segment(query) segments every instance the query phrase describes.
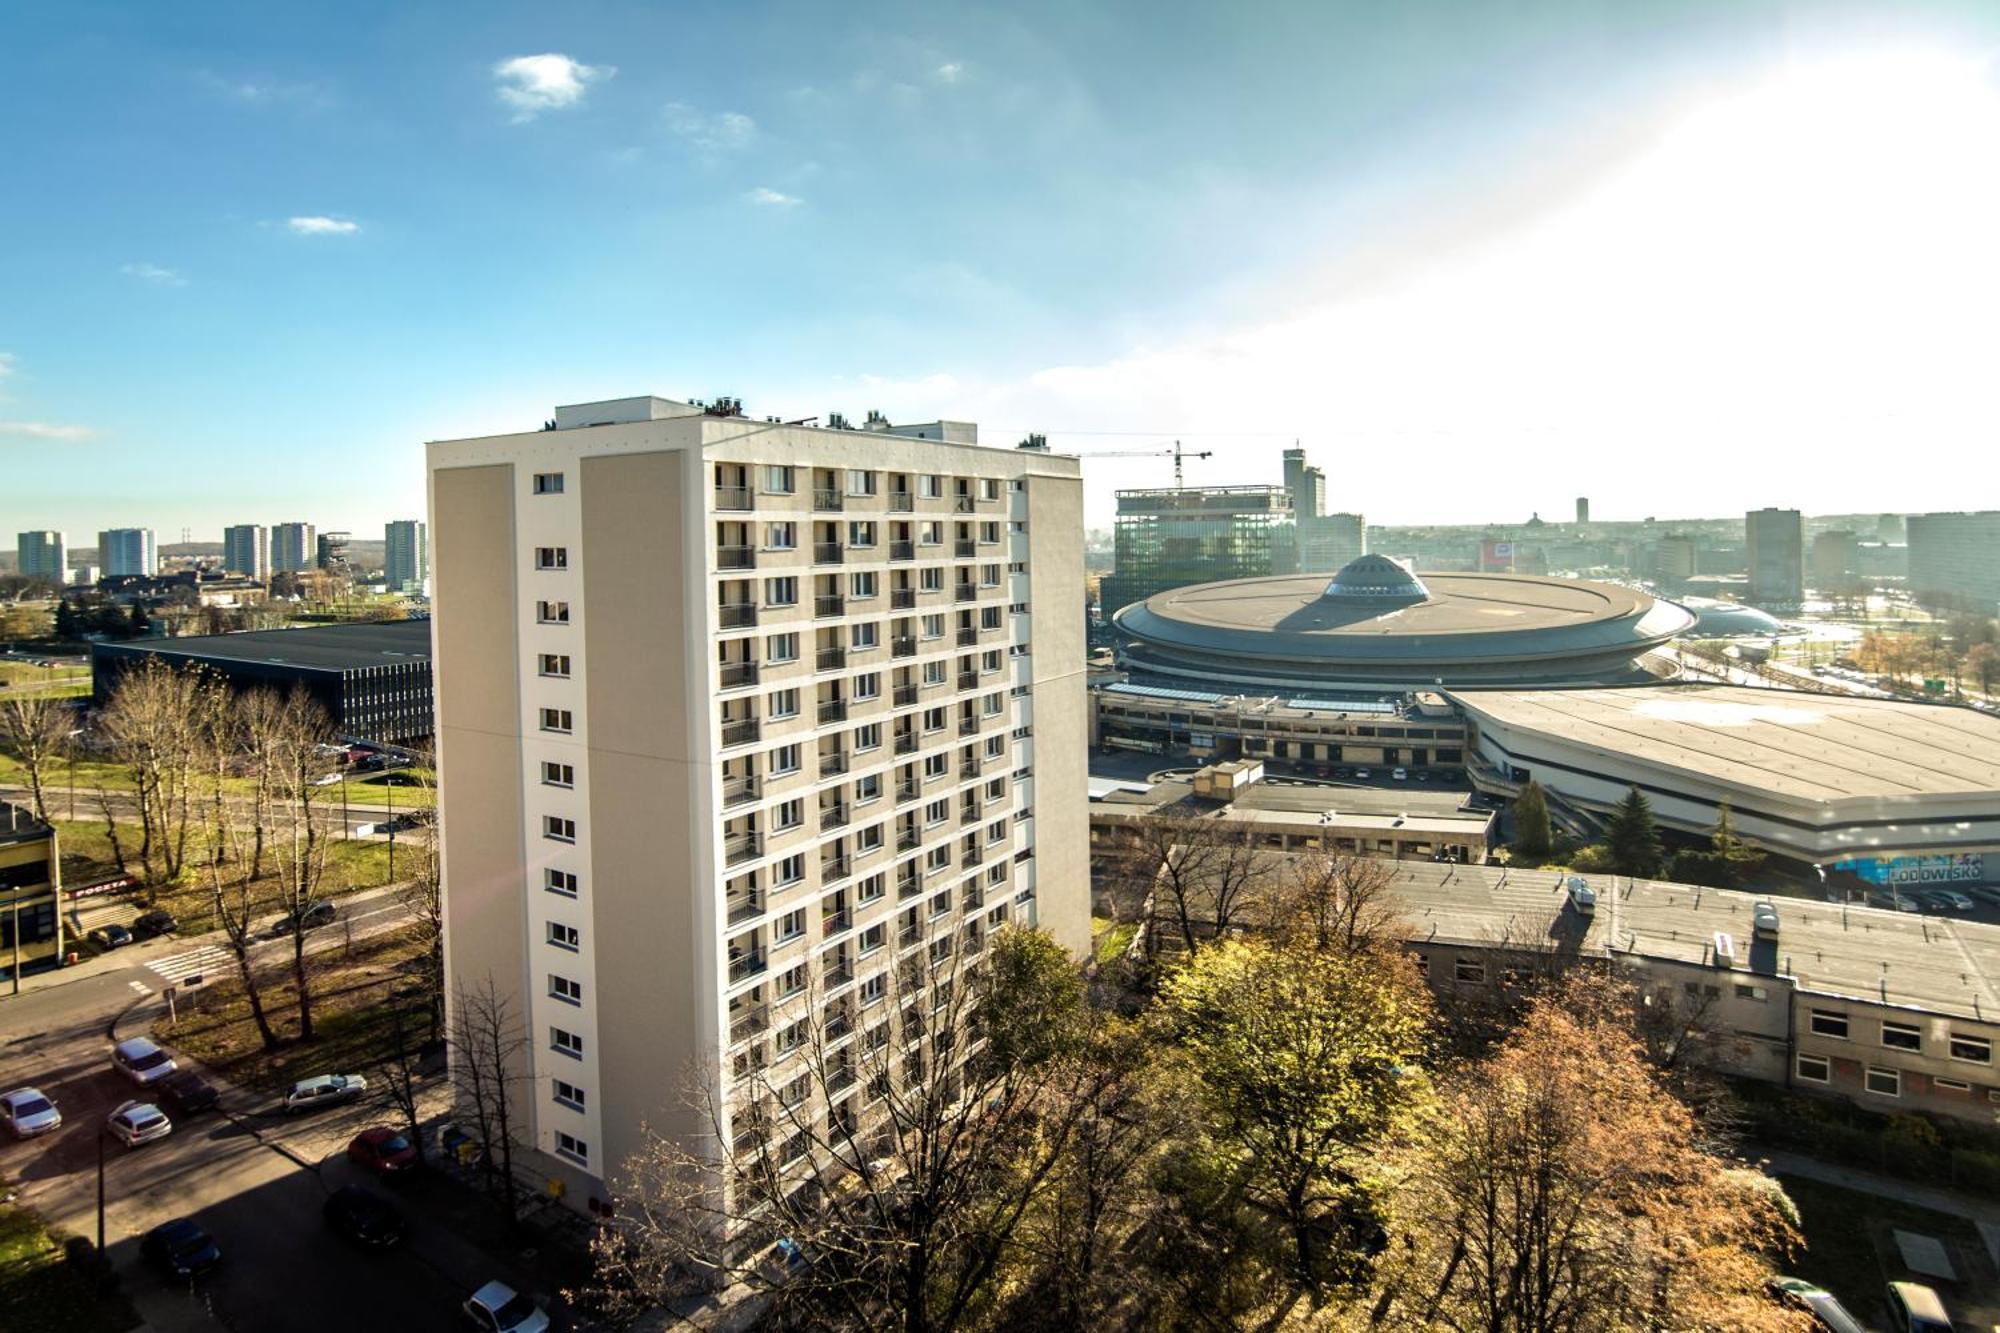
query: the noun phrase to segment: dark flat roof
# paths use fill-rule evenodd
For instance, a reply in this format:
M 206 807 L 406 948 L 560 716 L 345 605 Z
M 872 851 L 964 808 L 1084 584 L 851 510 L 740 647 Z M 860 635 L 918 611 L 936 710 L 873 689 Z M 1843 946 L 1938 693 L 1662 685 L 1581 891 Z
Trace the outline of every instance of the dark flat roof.
M 218 661 L 231 661 L 325 671 L 341 671 L 429 660 L 431 653 L 431 624 L 427 619 L 384 622 L 331 625 L 219 635 L 140 640 L 94 646 L 99 650 L 122 654 L 150 654 Z

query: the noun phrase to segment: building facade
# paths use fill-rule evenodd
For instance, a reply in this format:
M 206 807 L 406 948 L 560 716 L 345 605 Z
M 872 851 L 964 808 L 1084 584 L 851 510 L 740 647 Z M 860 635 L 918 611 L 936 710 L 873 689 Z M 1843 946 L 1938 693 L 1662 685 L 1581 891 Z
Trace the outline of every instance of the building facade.
M 25 577 L 46 579 L 59 583 L 67 582 L 68 560 L 65 533 L 52 530 L 36 530 L 19 533 L 17 537 L 17 561 L 20 573 Z
M 1804 596 L 1804 529 L 1802 516 L 1798 510 L 1768 508 L 1747 513 L 1745 523 L 1750 597 L 1756 601 L 1795 606 Z
M 223 569 L 228 573 L 260 581 L 267 580 L 271 571 L 269 531 L 262 525 L 245 524 L 226 527 L 223 534 Z
M 320 571 L 345 575 L 351 572 L 349 553 L 351 542 L 351 534 L 345 531 L 330 531 L 320 533 L 317 538 L 314 565 Z
M 653 397 L 559 407 L 553 430 L 431 444 L 429 454 L 448 969 L 456 986 L 491 985 L 512 1001 L 530 1039 L 521 1060 L 534 1165 L 576 1207 L 609 1203 L 608 1180 L 641 1142 L 640 1128 L 698 1137 L 709 1125 L 687 1102 L 691 1084 L 710 1106 L 730 1106 L 737 1075 L 799 1059 L 783 1040 L 813 1009 L 872 1030 L 887 970 L 909 949 L 978 951 L 994 926 L 1037 923 L 1079 954 L 1089 938 L 1080 470 L 1076 461 L 1039 450 L 982 448 L 966 423 L 847 430 L 764 423 Z M 833 1113 L 868 1115 L 852 1098 Z
M 60 909 L 61 888 L 58 837 L 54 828 L 34 818 L 29 809 L 0 801 L 0 977 L 12 981 L 28 971 L 59 964 L 63 951 L 64 925 Z
M 158 573 L 158 557 L 154 531 L 149 528 L 128 528 L 100 531 L 98 542 L 99 561 L 103 577 L 134 576 L 152 577 Z
M 2000 511 L 1912 515 L 1907 518 L 1908 588 L 1919 600 L 1941 606 L 1948 605 L 1991 617 L 2000 611 Z
M 385 525 L 384 581 L 391 590 L 422 592 L 429 575 L 428 529 L 423 520 L 394 520 Z
M 1105 615 L 1162 592 L 1194 584 L 1291 572 L 1297 562 L 1291 496 L 1280 486 L 1246 486 L 1118 491 L 1114 524 L 1114 573 L 1101 582 L 1101 604 Z
M 313 569 L 317 554 L 317 539 L 314 525 L 310 523 L 292 522 L 275 524 L 270 527 L 269 568 L 271 573 L 301 573 Z

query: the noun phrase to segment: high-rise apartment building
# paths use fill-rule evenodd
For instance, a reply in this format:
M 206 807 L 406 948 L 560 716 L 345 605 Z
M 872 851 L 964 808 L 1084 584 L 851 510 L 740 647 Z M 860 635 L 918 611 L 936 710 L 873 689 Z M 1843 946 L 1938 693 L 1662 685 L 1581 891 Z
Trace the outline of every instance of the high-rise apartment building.
M 1353 513 L 1325 514 L 1326 486 L 1322 469 L 1306 464 L 1303 448 L 1286 449 L 1283 456 L 1284 486 L 1291 502 L 1293 529 L 1291 545 L 1294 559 L 1292 570 L 1275 569 L 1271 572 L 1335 572 L 1368 551 L 1364 516 Z
M 1811 565 L 1814 588 L 1824 592 L 1838 591 L 1854 579 L 1859 567 L 1859 541 L 1857 533 L 1849 528 L 1821 531 L 1814 536 L 1811 548 Z
M 26 577 L 47 579 L 61 584 L 67 581 L 68 560 L 65 533 L 53 530 L 35 530 L 18 533 L 17 538 L 17 560 L 19 572 Z
M 1805 550 L 1803 521 L 1799 510 L 1768 508 L 1748 512 L 1745 519 L 1749 593 L 1752 601 L 1788 605 L 1796 604 L 1803 599 Z
M 271 571 L 269 532 L 263 525 L 244 524 L 225 527 L 223 535 L 223 569 L 228 573 L 261 581 L 267 580 Z
M 346 574 L 350 572 L 349 552 L 351 543 L 351 534 L 345 531 L 329 531 L 320 533 L 317 539 L 314 566 L 319 570 L 333 573 Z
M 429 574 L 429 561 L 426 523 L 421 520 L 394 520 L 385 525 L 384 579 L 391 590 L 422 591 Z
M 542 1168 L 576 1207 L 600 1199 L 647 1122 L 660 1132 L 702 1136 L 711 1127 L 684 1097 L 693 1079 L 714 1106 L 732 1106 L 737 1076 L 803 1058 L 786 1043 L 807 1019 L 874 1031 L 894 1006 L 881 1002 L 890 970 L 912 950 L 975 956 L 997 925 L 1037 923 L 1078 953 L 1088 942 L 1087 720 L 1083 679 L 1082 491 L 1078 461 L 1035 449 L 982 448 L 968 423 L 842 430 L 765 423 L 656 397 L 558 407 L 553 430 L 431 444 L 429 461 L 447 956 L 453 987 L 493 986 L 522 1022 L 525 1131 Z M 868 1116 L 861 1089 L 828 1114 Z
M 1941 608 L 1961 609 L 1989 616 L 2000 613 L 2000 511 L 1915 514 L 1907 517 L 1908 587 L 1919 600 Z
M 317 544 L 314 524 L 293 522 L 275 524 L 270 528 L 269 568 L 271 573 L 300 573 L 314 568 L 317 555 Z
M 149 528 L 126 528 L 100 531 L 98 538 L 99 563 L 105 577 L 131 576 L 155 576 L 158 572 L 158 556 L 154 531 Z
M 1577 497 L 1575 501 L 1575 523 L 1579 525 L 1587 525 L 1590 521 L 1590 502 L 1588 497 Z

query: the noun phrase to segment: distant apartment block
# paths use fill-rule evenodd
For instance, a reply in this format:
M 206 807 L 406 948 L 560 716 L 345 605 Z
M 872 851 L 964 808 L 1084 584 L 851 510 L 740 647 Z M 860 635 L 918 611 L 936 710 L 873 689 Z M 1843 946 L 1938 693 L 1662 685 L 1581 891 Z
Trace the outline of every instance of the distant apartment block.
M 154 531 L 149 528 L 127 528 L 100 531 L 98 538 L 99 561 L 104 577 L 133 576 L 152 577 L 158 573 L 158 555 Z
M 1921 601 L 1966 609 L 1989 617 L 2000 612 L 2000 511 L 1917 514 L 1907 517 L 1908 587 Z
M 225 572 L 261 582 L 267 580 L 271 571 L 269 530 L 262 525 L 246 524 L 226 527 L 223 534 L 223 567 Z
M 270 528 L 269 567 L 271 573 L 300 573 L 314 568 L 317 552 L 315 528 L 312 523 L 278 523 Z
M 983 448 L 969 422 L 831 429 L 751 421 L 735 410 L 637 398 L 557 408 L 555 429 L 429 445 L 449 968 L 455 986 L 491 983 L 514 1004 L 530 1039 L 521 1072 L 532 1161 L 576 1208 L 599 1208 L 641 1129 L 706 1137 L 712 1126 L 685 1101 L 691 1078 L 725 1114 L 719 1151 L 732 1151 L 746 1089 L 804 1058 L 795 1036 L 809 1022 L 887 1036 L 889 973 L 908 957 L 976 960 L 995 927 L 1038 923 L 1074 952 L 1088 947 L 1089 915 L 1081 477 L 1077 461 L 1038 449 Z M 817 1113 L 867 1127 L 872 1104 L 860 1086 Z
M 1325 513 L 1326 487 L 1323 470 L 1306 463 L 1303 449 L 1295 448 L 1283 452 L 1284 488 L 1290 496 L 1294 527 L 1295 572 L 1335 572 L 1368 551 L 1364 516 L 1354 513 Z
M 423 520 L 394 520 L 385 525 L 384 580 L 391 590 L 422 592 L 429 577 L 428 528 Z
M 350 554 L 351 534 L 344 531 L 329 531 L 318 534 L 315 554 L 314 567 L 321 571 L 344 574 L 350 572 Z
M 1767 508 L 1747 513 L 1745 523 L 1750 597 L 1753 602 L 1795 605 L 1804 597 L 1804 521 L 1798 510 Z
M 1815 587 L 1824 590 L 1834 590 L 1851 581 L 1857 573 L 1859 564 L 1859 541 L 1857 533 L 1847 528 L 1819 532 L 1813 539 L 1811 551 L 1812 576 Z
M 65 533 L 53 530 L 32 530 L 17 534 L 17 559 L 19 572 L 26 577 L 48 579 L 59 583 L 66 582 L 68 565 Z

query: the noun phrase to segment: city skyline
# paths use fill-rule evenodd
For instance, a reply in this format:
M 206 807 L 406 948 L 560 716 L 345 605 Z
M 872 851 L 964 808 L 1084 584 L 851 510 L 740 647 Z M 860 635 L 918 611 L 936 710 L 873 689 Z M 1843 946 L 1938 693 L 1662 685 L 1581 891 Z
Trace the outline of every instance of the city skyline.
M 1015 22 L 963 11 L 894 10 L 864 29 L 782 10 L 748 22 L 724 10 L 563 17 L 499 6 L 470 26 L 442 7 L 410 7 L 391 31 L 221 10 L 172 17 L 85 7 L 8 21 L 38 59 L 0 98 L 50 129 L 24 148 L 22 170 L 72 201 L 62 214 L 5 213 L 11 318 L 0 322 L 0 443 L 19 482 L 0 526 L 212 528 L 316 498 L 320 523 L 357 530 L 422 507 L 422 440 L 536 425 L 547 405 L 641 387 L 673 398 L 738 393 L 754 415 L 967 415 L 997 444 L 1040 430 L 1065 453 L 1199 444 L 1190 483 L 1268 474 L 1295 439 L 1329 476 L 1327 504 L 1387 524 L 1565 513 L 1571 497 L 1645 495 L 1644 511 L 1842 508 L 1855 468 L 1920 450 L 1928 465 L 1870 477 L 1880 508 L 1919 512 L 1964 506 L 1949 484 L 1997 425 L 1979 385 L 1997 336 L 1977 314 L 1999 296 L 2000 189 L 1966 165 L 2000 136 L 1993 61 L 2000 17 L 1968 5 L 1866 20 L 1693 5 L 1576 18 L 1451 10 L 1385 23 L 1358 8 L 1279 11 L 1249 31 L 1219 19 L 1167 31 L 1101 10 Z M 1107 522 L 1114 488 L 1166 484 L 1157 458 L 1087 462 L 1088 521 Z M 1479 488 L 1416 488 L 1380 459 L 1450 470 L 1500 463 Z M 755 45 L 747 78 L 708 56 Z M 1104 60 L 1107 23 L 1129 59 Z

